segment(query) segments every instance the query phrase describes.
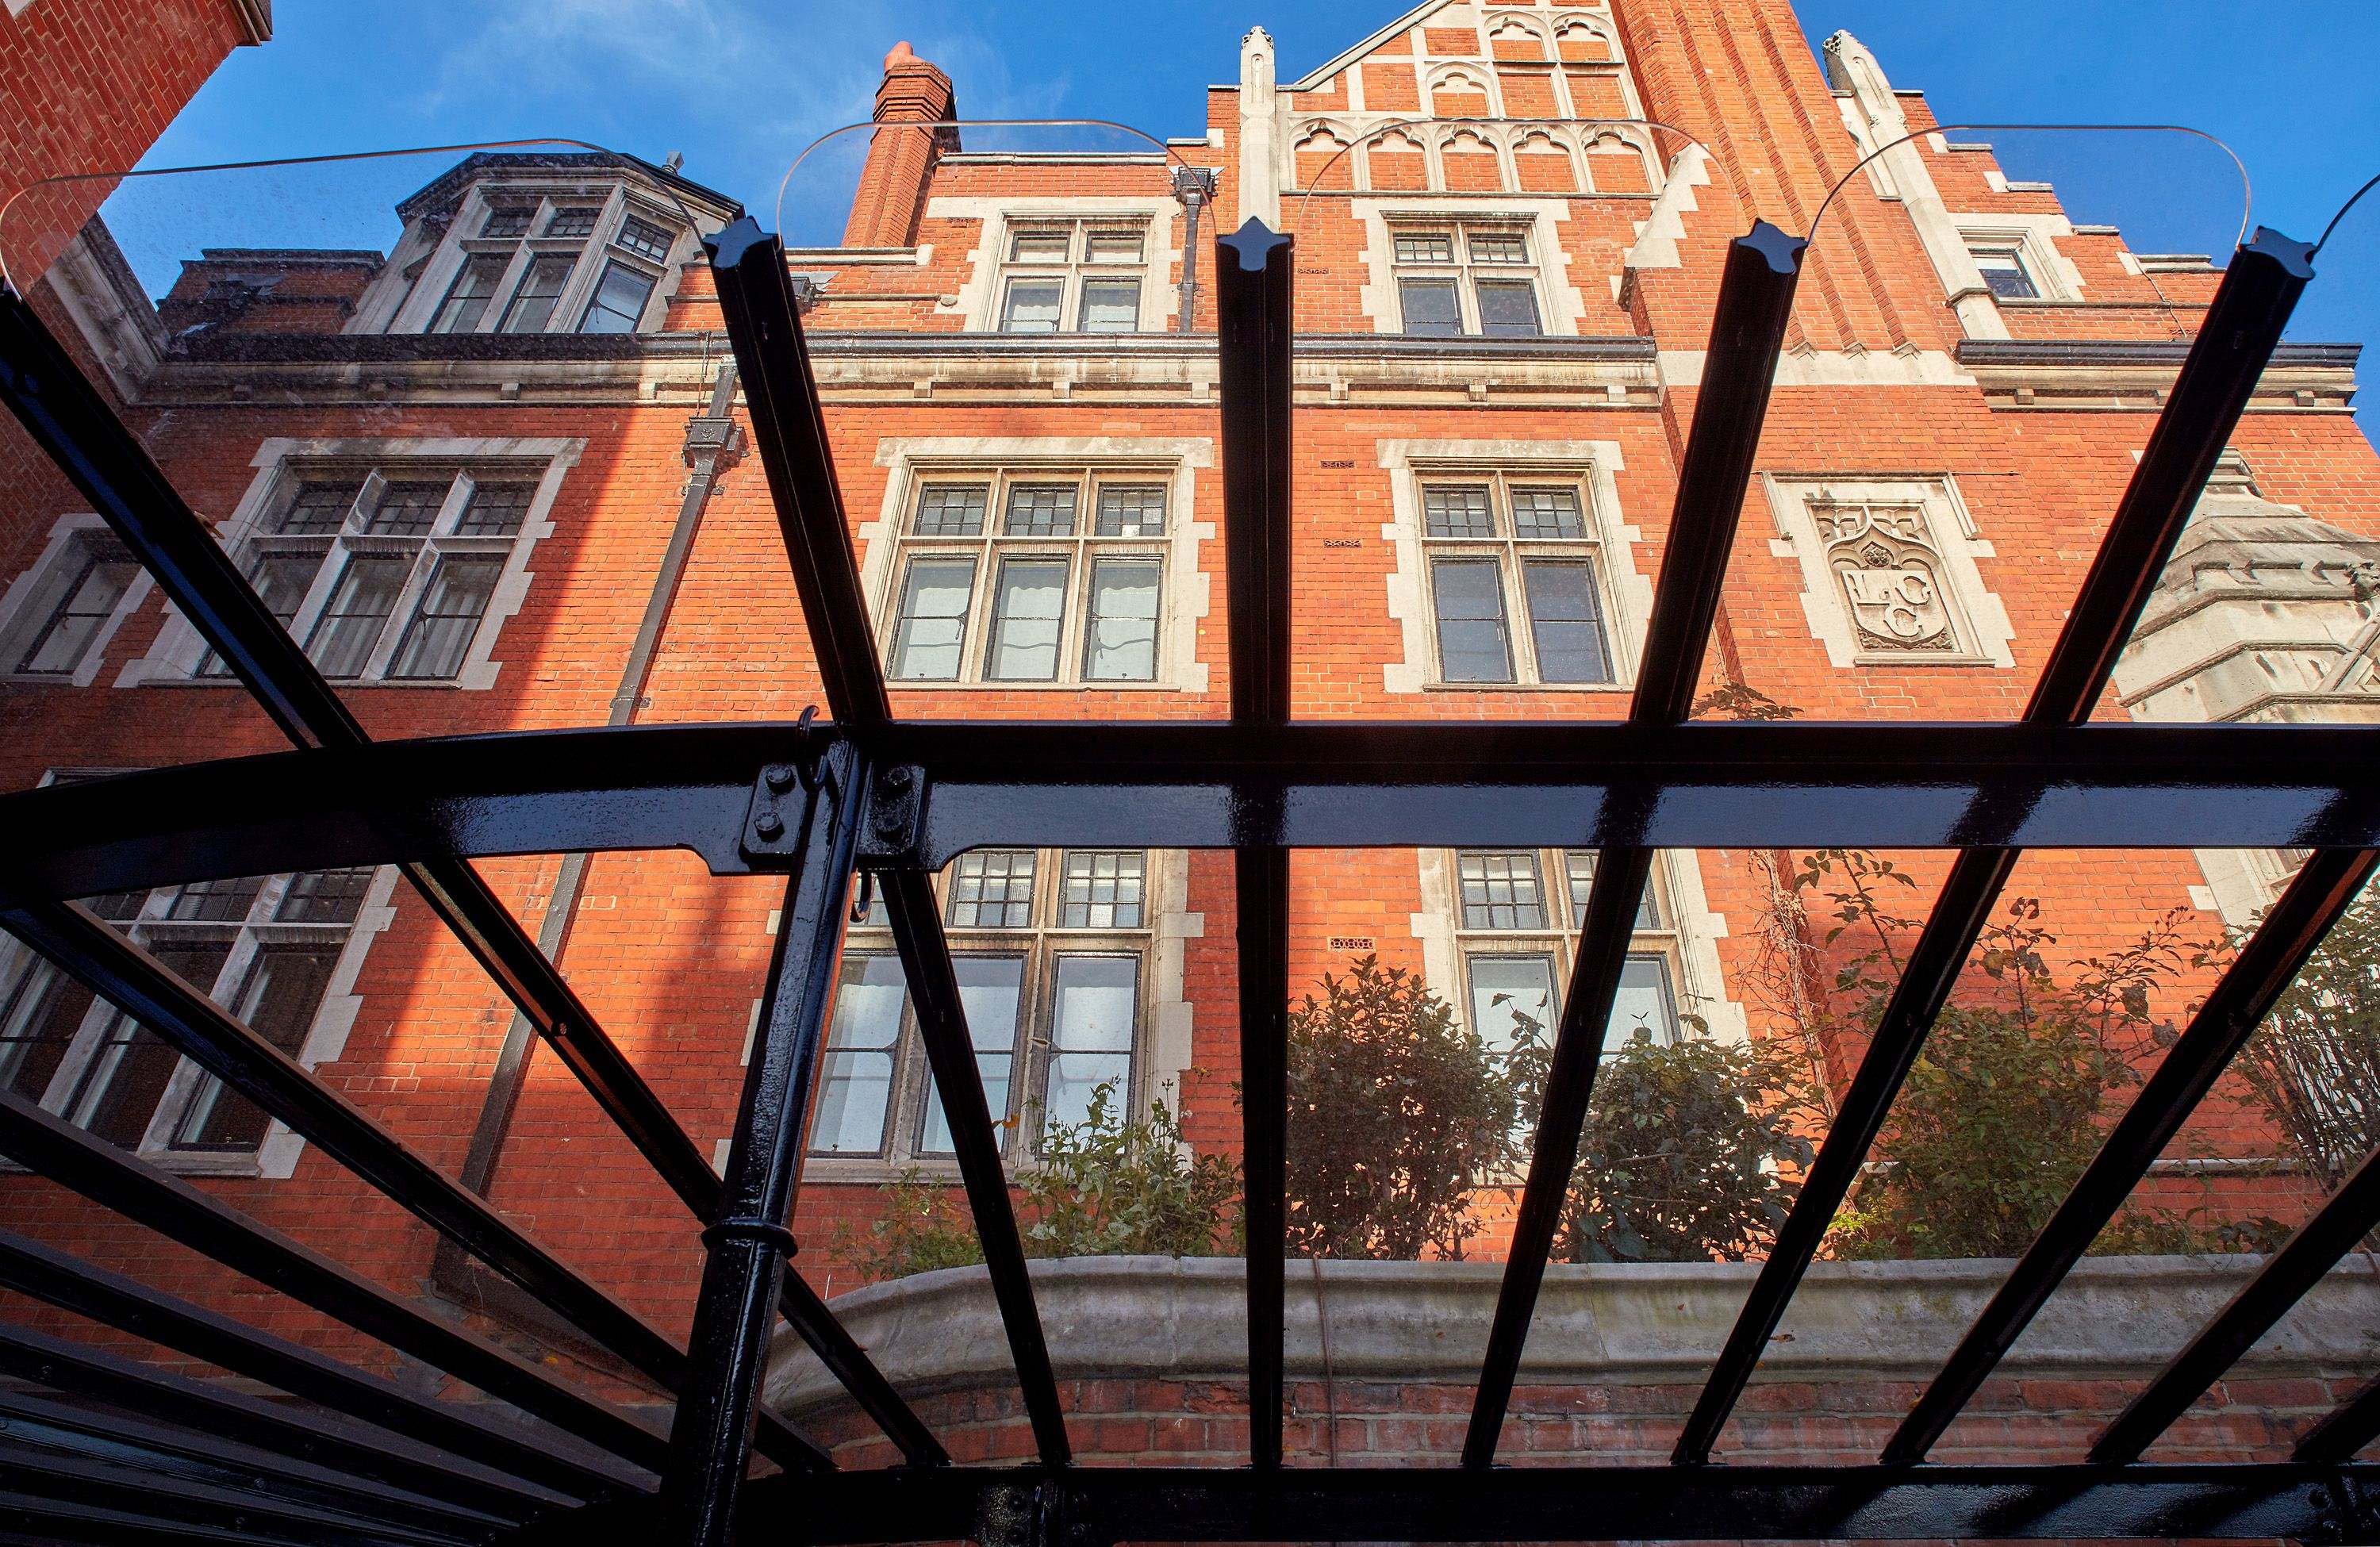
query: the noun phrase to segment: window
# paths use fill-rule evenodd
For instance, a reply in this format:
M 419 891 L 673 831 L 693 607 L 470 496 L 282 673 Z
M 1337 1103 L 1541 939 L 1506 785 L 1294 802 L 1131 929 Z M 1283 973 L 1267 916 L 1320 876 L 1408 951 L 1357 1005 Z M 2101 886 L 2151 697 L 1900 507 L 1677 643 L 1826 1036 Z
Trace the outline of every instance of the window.
M 476 256 L 467 259 L 429 325 L 430 333 L 466 333 L 477 331 L 510 262 L 506 258 L 493 256 Z
M 177 1155 L 253 1156 L 269 1129 L 266 1114 L 190 1064 L 168 1043 L 30 949 L 0 935 L 0 1084 L 120 1147 Z M 375 874 L 366 868 L 213 882 L 88 899 L 94 911 L 284 1052 L 298 1057 L 319 1019 Z
M 1533 1039 L 1550 1045 L 1573 964 L 1597 857 L 1592 850 L 1460 850 L 1453 855 L 1459 948 L 1462 953 L 1472 1026 L 1493 1051 L 1509 1052 Z M 1680 948 L 1662 895 L 1662 869 L 1657 862 L 1634 922 L 1634 932 L 1606 1034 L 1607 1049 L 1638 1039 L 1673 1043 L 1689 1019 L 1681 1013 L 1676 987 Z
M 1141 293 L 1147 259 L 1148 227 L 1146 221 L 1057 218 L 1014 222 L 1008 230 L 998 288 L 998 328 L 1014 333 L 1132 333 L 1139 330 Z
M 656 277 L 624 262 L 607 264 L 579 327 L 581 333 L 631 333 L 636 331 L 655 286 Z
M 427 331 L 437 333 L 635 332 L 684 231 L 678 224 L 622 199 L 611 189 L 546 191 L 514 189 L 492 194 L 479 229 L 459 240 L 464 256 L 443 300 L 426 322 Z
M 103 648 L 115 627 L 125 599 L 141 575 L 137 562 L 110 532 L 95 523 L 72 527 L 62 521 L 62 530 L 18 591 L 18 600 L 0 630 L 0 672 L 21 677 L 73 682 Z
M 1115 1104 L 1131 1109 L 1152 939 L 1149 896 L 1151 855 L 1136 850 L 976 850 L 956 859 L 941 878 L 939 893 L 979 1076 L 1012 1160 L 1029 1156 L 1045 1124 L 1080 1123 L 1101 1085 L 1113 1088 Z M 902 969 L 880 913 L 851 928 L 809 1143 L 813 1153 L 896 1160 L 949 1155 L 953 1145 L 917 1033 Z
M 1159 632 L 1169 518 L 1165 472 L 1075 470 L 931 474 L 920 482 L 896 551 L 894 592 L 887 644 L 888 674 L 894 682 L 1035 683 L 1151 683 L 1159 676 Z
M 1543 333 L 1528 225 L 1511 223 L 1486 224 L 1465 221 L 1440 225 L 1391 227 L 1390 239 L 1404 334 L 1421 336 L 1535 336 Z
M 309 468 L 289 478 L 261 529 L 242 543 L 242 566 L 268 607 L 331 679 L 450 682 L 459 677 L 489 614 L 500 579 L 525 529 L 545 467 L 541 464 L 487 463 L 455 467 Z M 223 676 L 227 668 L 210 653 L 197 666 L 200 676 Z
M 1583 479 L 1563 473 L 1540 477 L 1486 473 L 1426 475 L 1420 487 L 1425 561 L 1437 636 L 1439 679 L 1445 684 L 1609 685 L 1617 681 L 1597 544 L 1586 518 L 1588 495 Z
M 552 255 L 534 259 L 522 279 L 502 323 L 502 331 L 509 333 L 544 332 L 577 260 L 569 255 Z
M 1971 244 L 1970 250 L 1987 286 L 1996 298 L 2003 299 L 2037 299 L 2042 294 L 2026 262 L 2022 248 L 2017 246 Z

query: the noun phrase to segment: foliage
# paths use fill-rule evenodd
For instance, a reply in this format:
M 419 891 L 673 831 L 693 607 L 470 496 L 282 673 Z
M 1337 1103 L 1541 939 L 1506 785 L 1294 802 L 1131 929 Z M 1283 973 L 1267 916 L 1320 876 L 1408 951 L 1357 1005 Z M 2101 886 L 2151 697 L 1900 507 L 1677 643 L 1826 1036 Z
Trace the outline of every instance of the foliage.
M 1085 1121 L 1046 1128 L 1038 1159 L 1015 1179 L 1024 1198 L 1020 1226 L 1027 1256 L 1049 1258 L 1104 1255 L 1198 1255 L 1238 1251 L 1239 1168 L 1227 1157 L 1187 1154 L 1177 1117 L 1164 1101 L 1156 1102 L 1147 1120 L 1127 1122 L 1109 1083 L 1095 1089 Z M 950 1181 L 912 1165 L 903 1168 L 885 1190 L 883 1210 L 864 1230 L 841 1229 L 835 1242 L 837 1252 L 870 1280 L 888 1280 L 984 1261 L 975 1229 Z
M 2368 1152 L 2380 1145 L 2380 896 L 2368 891 L 2339 919 L 2233 1065 L 2325 1194 L 2335 1191 Z
M 1342 1258 L 1418 1259 L 1426 1249 L 1456 1259 L 1478 1225 L 1468 1206 L 1471 1193 L 1513 1155 L 1518 1102 L 1503 1065 L 1417 975 L 1366 955 L 1344 976 L 1324 975 L 1320 1000 L 1310 993 L 1290 1011 L 1288 1040 L 1287 1233 L 1292 1252 Z
M 1126 1121 L 1111 1083 L 1095 1088 L 1085 1121 L 1045 1130 L 1038 1162 L 1020 1177 L 1025 1199 L 1023 1232 L 1028 1255 L 1041 1257 L 1114 1255 L 1197 1256 L 1238 1249 L 1233 1242 L 1240 1182 L 1237 1165 L 1225 1156 L 1189 1154 L 1176 1116 L 1162 1099 L 1154 1102 L 1148 1120 Z
M 1554 1248 L 1558 1259 L 1573 1261 L 1742 1261 L 1769 1245 L 1799 1189 L 1779 1168 L 1805 1168 L 1813 1148 L 1795 1129 L 1791 1092 L 1800 1072 L 1790 1055 L 1761 1048 L 1721 1045 L 1697 1038 L 1668 1046 L 1639 1040 L 1606 1054 L 1597 1075 L 1581 1150 Z

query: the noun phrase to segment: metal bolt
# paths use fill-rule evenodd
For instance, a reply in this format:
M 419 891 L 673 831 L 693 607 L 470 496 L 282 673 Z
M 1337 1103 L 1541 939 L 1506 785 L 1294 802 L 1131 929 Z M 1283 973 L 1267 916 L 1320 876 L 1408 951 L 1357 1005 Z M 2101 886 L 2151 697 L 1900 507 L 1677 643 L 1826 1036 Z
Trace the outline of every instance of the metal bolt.
M 790 790 L 796 779 L 796 771 L 789 764 L 771 765 L 765 771 L 764 777 L 768 789 L 781 796 Z
M 763 840 L 774 840 L 781 836 L 784 830 L 784 824 L 781 817 L 773 811 L 764 811 L 756 818 L 754 824 L 755 833 Z
M 912 772 L 907 766 L 895 766 L 887 770 L 882 776 L 884 786 L 896 792 L 906 789 L 912 781 Z

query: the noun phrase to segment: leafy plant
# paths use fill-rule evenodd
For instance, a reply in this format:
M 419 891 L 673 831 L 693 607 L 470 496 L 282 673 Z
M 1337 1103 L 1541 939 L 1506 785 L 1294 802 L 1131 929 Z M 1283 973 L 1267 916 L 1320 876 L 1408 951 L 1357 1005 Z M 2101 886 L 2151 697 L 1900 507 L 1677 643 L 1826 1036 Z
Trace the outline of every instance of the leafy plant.
M 979 1263 L 984 1260 L 976 1231 L 946 1181 L 929 1176 L 918 1166 L 903 1167 L 883 1192 L 881 1212 L 860 1231 L 844 1223 L 835 1231 L 834 1251 L 869 1281 L 882 1281 L 952 1267 Z
M 1238 1165 L 1222 1155 L 1193 1155 L 1184 1143 L 1178 1119 L 1163 1100 L 1155 1101 L 1148 1120 L 1127 1122 L 1111 1082 L 1094 1089 L 1086 1118 L 1078 1124 L 1052 1126 L 1044 1131 L 1039 1160 L 1021 1176 L 1026 1249 L 1036 1258 L 1116 1255 L 1197 1256 L 1233 1250 L 1240 1182 Z
M 2380 897 L 2367 890 L 2332 929 L 2233 1065 L 2325 1194 L 2333 1192 L 2380 1141 Z
M 1480 1225 L 1470 1205 L 1473 1192 L 1512 1156 L 1519 1105 L 1508 1069 L 1417 975 L 1366 955 L 1354 960 L 1347 975 L 1324 975 L 1319 1000 L 1310 993 L 1290 1012 L 1287 1051 L 1289 1109 L 1286 1201 L 1291 1251 L 1336 1258 L 1416 1259 L 1427 1249 L 1455 1259 Z

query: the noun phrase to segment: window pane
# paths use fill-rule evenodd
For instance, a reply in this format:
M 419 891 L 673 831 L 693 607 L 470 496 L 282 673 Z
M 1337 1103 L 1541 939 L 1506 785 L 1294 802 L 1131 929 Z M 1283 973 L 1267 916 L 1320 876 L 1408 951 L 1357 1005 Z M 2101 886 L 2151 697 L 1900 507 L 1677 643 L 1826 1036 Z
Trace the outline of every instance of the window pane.
M 1136 228 L 1106 228 L 1090 230 L 1087 238 L 1087 262 L 1094 263 L 1137 263 L 1143 260 L 1144 232 Z
M 1533 284 L 1524 281 L 1480 281 L 1476 286 L 1482 334 L 1488 336 L 1534 336 L 1543 334 Z
M 68 974 L 28 951 L 21 951 L 18 968 L 0 988 L 0 1087 L 36 1102 L 42 1098 L 91 1003 L 91 992 Z
M 1525 238 L 1517 232 L 1473 232 L 1468 238 L 1469 255 L 1473 263 L 1525 263 L 1528 260 Z
M 1583 928 L 1596 867 L 1596 852 L 1592 850 L 1570 850 L 1565 857 L 1568 889 L 1572 909 L 1572 929 Z M 1658 899 L 1656 884 L 1649 877 L 1641 895 L 1633 927 L 1638 930 L 1658 930 L 1663 927 Z
M 1160 592 L 1160 566 L 1153 560 L 1100 560 L 1093 566 L 1084 676 L 1090 680 L 1154 680 Z
M 914 530 L 918 535 L 941 536 L 977 536 L 982 534 L 989 489 L 983 484 L 929 484 L 920 489 Z
M 1462 328 L 1453 280 L 1401 280 L 1400 292 L 1404 334 L 1411 335 L 1434 336 L 1460 336 Z
M 1493 560 L 1437 560 L 1431 565 L 1443 679 L 1451 682 L 1512 682 L 1513 676 L 1498 565 Z
M 1493 536 L 1488 488 L 1484 486 L 1430 486 L 1423 493 L 1427 536 L 1437 538 L 1486 539 Z
M 1552 961 L 1546 956 L 1473 956 L 1468 962 L 1474 1029 L 1490 1050 L 1508 1053 L 1530 1040 L 1549 1044 L 1560 1011 L 1555 1002 Z M 1536 1024 L 1534 1033 L 1523 1025 L 1524 1018 Z
M 413 561 L 411 555 L 360 554 L 351 556 L 307 645 L 308 652 L 327 677 L 345 678 L 358 676 L 366 667 Z
M 310 1029 L 341 947 L 329 944 L 262 945 L 252 960 L 247 981 L 232 1006 L 234 1014 L 284 1053 L 296 1056 Z M 209 1075 L 196 1085 L 175 1129 L 172 1144 L 176 1149 L 250 1151 L 262 1141 L 268 1124 L 266 1113 Z
M 452 478 L 411 480 L 385 483 L 375 506 L 364 523 L 364 530 L 376 535 L 416 536 L 426 534 L 433 526 L 437 515 L 453 485 Z
M 1143 927 L 1147 865 L 1145 852 L 1073 850 L 1065 854 L 1060 926 L 1072 929 L 1137 929 Z
M 1543 930 L 1548 925 L 1536 857 L 1531 851 L 1463 851 L 1457 856 L 1464 929 Z
M 1986 285 L 1996 297 L 2002 298 L 2037 298 L 2039 292 L 2019 253 L 2013 250 L 1975 250 L 1973 255 Z
M 1061 620 L 1063 609 L 1067 566 L 1063 560 L 1008 560 L 1001 564 L 993 603 L 986 676 L 1000 680 L 1050 680 L 1056 676 Z
M 1069 259 L 1073 229 L 1070 225 L 1020 227 L 1013 232 L 1009 261 L 1022 262 L 1065 262 Z
M 1655 954 L 1631 954 L 1624 964 L 1606 1036 L 1606 1049 L 1618 1047 L 1641 1038 L 1658 1043 L 1675 1042 L 1678 1036 L 1678 1022 L 1667 958 Z
M 952 958 L 989 1113 L 996 1125 L 1008 1118 L 1024 965 L 1021 957 L 957 956 Z M 919 1149 L 922 1153 L 949 1153 L 955 1148 L 938 1090 L 929 1075 L 926 1082 L 925 1113 Z
M 468 258 L 430 323 L 429 333 L 456 333 L 476 331 L 510 262 L 506 257 L 487 255 Z
M 616 262 L 607 265 L 579 327 L 580 333 L 605 334 L 635 333 L 656 284 L 653 277 Z
M 249 583 L 285 631 L 290 627 L 327 555 L 325 549 L 311 549 L 297 552 L 265 550 L 251 555 L 248 568 Z M 211 650 L 200 661 L 196 676 L 221 676 L 229 675 L 229 667 Z
M 262 885 L 263 877 L 244 877 L 186 883 L 173 890 L 160 917 L 166 920 L 179 922 L 244 922 Z
M 275 921 L 304 923 L 349 923 L 356 919 L 374 871 L 370 866 L 333 871 L 302 872 L 293 875 L 273 915 Z
M 575 254 L 540 256 L 531 263 L 502 321 L 501 331 L 516 334 L 543 332 L 552 314 L 553 309 L 577 259 Z
M 1609 683 L 1612 676 L 1592 565 L 1585 562 L 1528 562 L 1522 566 L 1540 681 Z
M 1115 1087 L 1114 1105 L 1128 1107 L 1132 1049 L 1136 1023 L 1139 959 L 1135 956 L 1062 956 L 1057 958 L 1055 1001 L 1043 1121 L 1045 1126 L 1071 1126 L 1086 1120 L 1094 1090 L 1104 1084 Z
M 823 1153 L 877 1153 L 883 1150 L 893 1069 L 893 1054 L 905 1002 L 905 984 L 897 956 L 846 955 L 818 1094 L 818 1111 L 809 1139 L 812 1151 Z
M 66 1109 L 69 1119 L 109 1142 L 128 1149 L 138 1148 L 168 1081 L 180 1063 L 177 1051 L 120 1011 L 114 1016 Z M 152 944 L 152 955 L 201 992 L 212 992 L 229 951 L 227 942 Z
M 1138 328 L 1139 281 L 1135 280 L 1102 280 L 1087 282 L 1082 286 L 1078 331 L 1088 333 L 1132 333 Z
M 892 676 L 904 680 L 950 680 L 957 677 L 976 564 L 973 558 L 918 560 L 910 565 L 895 629 L 892 653 Z
M 535 204 L 509 204 L 496 206 L 491 210 L 481 228 L 480 235 L 486 238 L 501 238 L 519 237 L 527 231 L 536 208 Z
M 360 483 L 353 480 L 335 481 L 309 481 L 301 484 L 276 530 L 285 535 L 319 534 L 337 532 L 360 494 Z
M 72 673 L 81 663 L 92 640 L 112 614 L 140 568 L 130 558 L 108 558 L 94 551 L 95 544 L 79 544 L 83 555 L 79 569 L 14 669 L 30 674 L 64 675 Z
M 1062 285 L 1059 280 L 1014 281 L 1009 287 L 1002 320 L 1002 331 L 1033 334 L 1055 333 L 1059 329 Z
M 1419 262 L 1451 263 L 1454 259 L 1451 236 L 1442 233 L 1396 233 L 1393 238 L 1395 261 L 1400 263 Z
M 1008 536 L 1073 536 L 1075 528 L 1078 488 L 1071 483 L 1018 484 L 1010 489 L 1003 530 Z
M 459 669 L 484 615 L 504 561 L 497 555 L 441 555 L 390 664 L 388 675 L 393 679 L 443 679 L 453 677 Z
M 955 928 L 1026 928 L 1031 924 L 1031 907 L 1036 853 L 1028 850 L 978 850 L 960 855 L 953 870 L 948 913 L 949 924 Z
M 1101 537 L 1159 537 L 1164 535 L 1166 524 L 1167 486 L 1160 484 L 1103 484 L 1099 487 L 1095 530 Z
M 1517 488 L 1511 492 L 1515 534 L 1518 538 L 1536 540 L 1576 539 L 1585 536 L 1579 500 L 1574 488 Z
M 600 213 L 598 205 L 561 207 L 554 212 L 545 229 L 545 236 L 555 238 L 582 238 L 591 234 Z
M 459 517 L 455 530 L 461 536 L 509 536 L 518 533 L 538 487 L 532 482 L 474 482 L 468 506 Z
M 617 241 L 620 246 L 655 262 L 664 262 L 675 239 L 675 231 L 630 214 L 625 218 Z

